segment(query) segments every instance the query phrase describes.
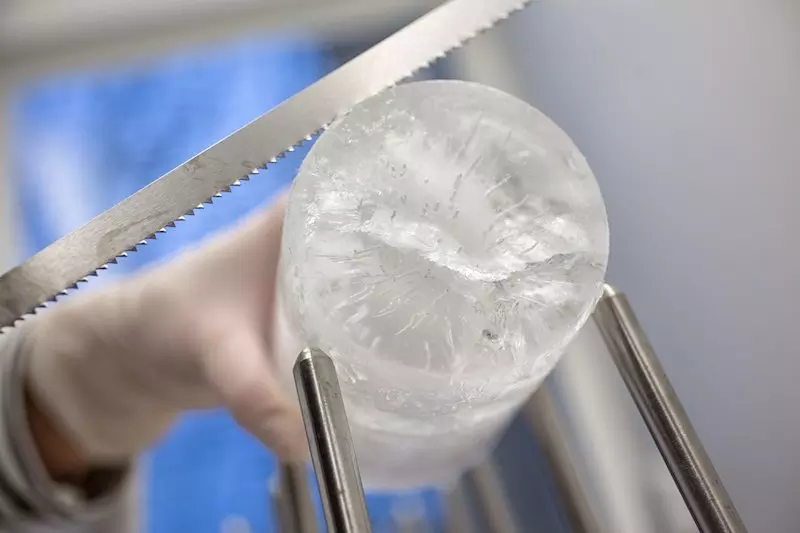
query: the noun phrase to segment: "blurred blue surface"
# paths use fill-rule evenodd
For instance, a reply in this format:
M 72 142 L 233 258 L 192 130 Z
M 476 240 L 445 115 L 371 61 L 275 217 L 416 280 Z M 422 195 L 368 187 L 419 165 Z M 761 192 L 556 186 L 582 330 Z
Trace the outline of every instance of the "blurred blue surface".
M 282 40 L 254 39 L 222 47 L 177 55 L 152 64 L 48 79 L 29 86 L 19 93 L 13 121 L 13 173 L 23 220 L 23 257 L 32 254 L 300 90 L 335 66 L 335 59 L 317 43 L 302 39 Z M 240 429 L 225 412 L 189 413 L 144 460 L 143 510 L 148 533 L 245 531 L 272 532 L 273 517 L 268 498 L 268 484 L 274 470 L 274 460 L 266 450 Z M 269 201 L 276 193 L 290 183 L 307 149 L 308 145 L 242 188 L 238 194 L 227 195 L 208 209 L 113 268 L 100 282 L 129 274 L 147 264 L 170 255 Z M 388 512 L 392 497 L 374 497 L 369 501 L 376 532 L 391 531 Z M 432 514 L 437 510 L 435 494 L 425 494 L 425 505 Z M 250 529 L 235 529 L 245 522 Z

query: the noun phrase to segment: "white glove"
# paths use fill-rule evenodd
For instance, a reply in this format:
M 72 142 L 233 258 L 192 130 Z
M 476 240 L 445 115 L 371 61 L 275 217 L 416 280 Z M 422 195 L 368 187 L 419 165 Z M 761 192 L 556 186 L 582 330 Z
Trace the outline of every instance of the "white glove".
M 30 390 L 43 408 L 91 460 L 101 463 L 127 459 L 151 445 L 182 410 L 227 406 L 239 423 L 284 459 L 303 458 L 308 450 L 297 403 L 280 384 L 270 352 L 274 323 L 275 282 L 286 199 L 281 199 L 277 204 L 247 220 L 244 224 L 171 262 L 120 284 L 85 294 L 78 294 L 36 317 L 26 337 L 24 346 Z

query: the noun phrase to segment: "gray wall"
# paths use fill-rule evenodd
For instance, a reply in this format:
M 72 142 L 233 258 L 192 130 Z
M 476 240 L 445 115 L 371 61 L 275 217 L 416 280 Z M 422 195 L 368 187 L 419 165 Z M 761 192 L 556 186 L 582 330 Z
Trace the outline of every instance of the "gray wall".
M 609 279 L 628 294 L 751 533 L 796 533 L 800 518 L 800 392 L 800 329 L 794 319 L 800 298 L 800 179 L 800 4 L 791 0 L 671 0 L 561 0 L 540 2 L 510 22 L 527 98 L 566 129 L 586 154 L 602 186 L 610 214 L 612 258 Z

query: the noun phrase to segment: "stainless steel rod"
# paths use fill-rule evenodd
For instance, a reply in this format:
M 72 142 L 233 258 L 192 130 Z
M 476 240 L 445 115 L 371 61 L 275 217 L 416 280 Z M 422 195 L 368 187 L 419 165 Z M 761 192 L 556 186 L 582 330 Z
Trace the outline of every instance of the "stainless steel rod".
M 371 529 L 365 502 L 365 498 L 340 388 L 334 364 L 330 357 L 319 349 L 309 348 L 302 351 L 294 366 L 294 377 L 314 468 L 320 491 L 326 523 L 329 533 L 369 533 Z
M 467 474 L 474 484 L 477 499 L 484 515 L 489 529 L 489 533 L 519 533 L 516 516 L 509 501 L 502 481 L 493 460 L 489 458 Z
M 611 286 L 605 285 L 603 295 L 594 312 L 594 318 L 614 361 L 699 529 L 703 533 L 745 533 L 746 529 L 701 443 L 643 331 L 626 297 Z
M 466 493 L 463 480 L 460 480 L 451 490 L 446 493 L 446 498 L 445 503 L 446 507 L 445 528 L 445 533 L 476 533 L 475 522 Z
M 549 466 L 560 502 L 564 507 L 566 516 L 574 533 L 601 533 L 603 529 L 592 506 L 588 489 L 582 481 L 576 466 L 577 462 L 569 438 L 561 420 L 550 390 L 546 382 L 533 394 L 523 410 L 536 439 Z
M 278 485 L 275 487 L 273 496 L 279 525 L 279 532 L 284 533 L 319 533 L 319 528 L 315 507 L 311 497 L 311 492 L 308 481 L 307 467 L 305 463 L 282 463 L 279 467 Z

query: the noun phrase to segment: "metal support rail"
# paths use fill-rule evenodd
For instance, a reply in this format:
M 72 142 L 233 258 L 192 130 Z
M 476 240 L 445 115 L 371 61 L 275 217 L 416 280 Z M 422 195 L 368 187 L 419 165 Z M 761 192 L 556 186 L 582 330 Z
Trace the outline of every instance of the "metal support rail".
M 677 397 L 625 296 L 609 285 L 605 285 L 603 294 L 594 312 L 594 319 L 617 367 L 679 490 L 701 533 L 747 533 L 744 526 Z M 294 369 L 294 375 L 329 533 L 370 533 L 370 523 L 342 397 L 332 360 L 319 349 L 306 349 L 299 356 Z M 559 453 L 559 439 L 563 433 L 553 419 L 555 409 L 538 400 L 528 407 L 528 415 L 557 479 L 556 487 L 568 513 L 572 527 L 578 533 L 595 533 L 603 531 L 593 514 L 566 454 Z M 518 525 L 504 492 L 501 481 L 491 461 L 467 475 L 476 487 L 477 498 L 493 533 L 517 532 Z M 284 466 L 277 502 L 284 533 L 306 533 L 316 528 L 315 518 L 312 526 L 307 498 L 299 493 L 306 490 L 296 472 Z M 448 499 L 454 515 L 449 526 L 454 531 L 469 531 L 462 487 L 457 487 Z

